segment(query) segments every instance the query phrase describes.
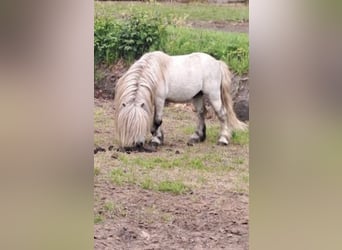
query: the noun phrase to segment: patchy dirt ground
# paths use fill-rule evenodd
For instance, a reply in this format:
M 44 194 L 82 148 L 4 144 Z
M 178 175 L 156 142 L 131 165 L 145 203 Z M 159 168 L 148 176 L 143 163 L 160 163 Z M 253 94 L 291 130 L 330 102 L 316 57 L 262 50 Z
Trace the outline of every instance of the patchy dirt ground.
M 189 21 L 188 20 L 187 25 L 194 28 L 198 28 L 214 30 L 229 32 L 246 33 L 250 32 L 249 31 L 249 22 L 237 22 L 219 21 L 215 20 L 211 21 L 201 21 L 197 20 L 195 21 Z
M 219 129 L 218 121 L 212 114 L 207 121 L 207 140 L 203 143 L 189 147 L 186 143 L 195 126 L 195 115 L 189 105 L 170 105 L 165 108 L 163 123 L 165 134 L 165 145 L 159 148 L 157 152 L 151 153 L 125 153 L 117 152 L 113 127 L 114 112 L 111 101 L 107 100 L 95 99 L 94 112 L 95 129 L 94 134 L 95 147 L 104 148 L 94 155 L 94 249 L 230 249 L 235 250 L 248 249 L 248 152 L 248 134 L 236 135 L 228 147 L 217 146 L 216 141 Z

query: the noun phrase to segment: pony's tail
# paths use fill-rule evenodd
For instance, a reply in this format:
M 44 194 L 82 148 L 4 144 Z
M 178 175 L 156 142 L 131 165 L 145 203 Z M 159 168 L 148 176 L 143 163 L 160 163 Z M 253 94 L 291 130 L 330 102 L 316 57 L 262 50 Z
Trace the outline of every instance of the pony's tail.
M 231 83 L 232 75 L 227 65 L 222 61 L 220 61 L 220 66 L 222 78 L 221 87 L 221 99 L 223 103 L 223 104 L 227 111 L 228 121 L 229 126 L 233 129 L 240 130 L 245 130 L 247 129 L 247 125 L 239 120 L 236 115 L 233 108 L 233 102 L 231 94 Z

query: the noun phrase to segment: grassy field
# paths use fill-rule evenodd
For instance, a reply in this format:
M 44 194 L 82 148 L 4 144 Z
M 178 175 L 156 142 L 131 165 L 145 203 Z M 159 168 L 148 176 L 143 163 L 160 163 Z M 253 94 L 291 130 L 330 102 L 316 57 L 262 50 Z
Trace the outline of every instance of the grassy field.
M 220 185 L 227 185 L 231 191 L 248 193 L 248 156 L 247 152 L 248 148 L 249 138 L 248 132 L 234 132 L 231 141 L 231 146 L 227 147 L 217 146 L 216 143 L 219 131 L 219 122 L 215 117 L 207 121 L 207 140 L 203 143 L 190 147 L 186 145 L 186 141 L 194 131 L 195 124 L 193 120 L 195 115 L 191 110 L 174 107 L 172 106 L 165 109 L 164 125 L 166 145 L 160 148 L 157 153 L 134 153 L 128 154 L 120 152 L 112 151 L 95 155 L 95 161 L 94 172 L 95 178 L 101 176 L 115 185 L 135 185 L 143 189 L 180 194 L 188 192 L 192 190 L 212 187 L 213 188 L 221 182 Z M 105 102 L 102 106 L 96 106 L 94 113 L 95 129 L 97 132 L 94 139 L 95 145 L 107 148 L 111 145 L 117 148 L 113 128 L 113 111 L 109 102 Z M 229 176 L 232 178 L 227 182 Z
M 176 3 L 177 4 L 165 3 L 154 3 L 132 2 L 95 2 L 95 11 L 96 15 L 107 16 L 111 16 L 119 18 L 138 11 L 152 12 L 164 17 L 173 17 L 177 19 L 200 20 L 207 21 L 215 19 L 217 21 L 248 21 L 249 15 L 249 11 L 248 6 L 241 5 L 237 6 L 227 5 L 212 5 L 197 3 L 182 4 Z

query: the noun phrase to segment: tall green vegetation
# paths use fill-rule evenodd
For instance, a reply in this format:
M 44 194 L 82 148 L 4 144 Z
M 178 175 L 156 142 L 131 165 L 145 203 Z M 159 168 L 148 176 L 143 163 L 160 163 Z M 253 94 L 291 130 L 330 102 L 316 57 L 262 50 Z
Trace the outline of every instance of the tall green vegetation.
M 117 22 L 111 19 L 107 18 L 96 18 L 94 26 L 94 55 L 95 63 L 103 63 L 101 62 L 111 63 L 118 59 L 118 50 L 117 52 L 118 44 L 118 34 L 121 28 Z
M 146 52 L 152 49 L 157 49 L 162 47 L 162 42 L 166 35 L 165 30 L 166 26 L 163 23 L 160 17 L 154 16 L 149 16 L 148 14 L 140 12 L 142 13 L 136 13 L 123 21 L 120 22 L 106 17 L 98 17 L 95 19 L 94 34 L 94 55 L 96 63 L 104 62 L 108 64 L 112 63 L 121 58 L 130 61 L 138 58 Z
M 207 53 L 218 59 L 226 62 L 232 71 L 240 75 L 248 72 L 249 62 L 249 43 L 247 34 L 234 33 L 188 28 L 177 25 L 170 25 L 175 21 L 161 16 L 156 12 L 148 12 L 140 11 L 121 19 L 117 19 L 102 15 L 96 16 L 94 30 L 94 55 L 96 64 L 104 63 L 111 64 L 120 59 L 124 59 L 126 62 L 130 63 L 148 51 L 161 50 L 171 55 L 185 54 L 199 51 Z
M 163 51 L 173 55 L 184 54 L 199 51 L 207 53 L 220 60 L 225 61 L 234 72 L 240 74 L 248 73 L 249 61 L 249 42 L 247 34 L 237 33 L 231 33 L 216 31 L 205 30 L 190 28 L 169 26 L 167 29 L 168 34 L 168 38 Z

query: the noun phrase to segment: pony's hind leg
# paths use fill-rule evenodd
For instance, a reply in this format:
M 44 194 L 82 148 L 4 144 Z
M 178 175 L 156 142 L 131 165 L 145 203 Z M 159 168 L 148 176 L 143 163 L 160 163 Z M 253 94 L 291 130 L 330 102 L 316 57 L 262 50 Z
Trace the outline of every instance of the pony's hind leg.
M 229 144 L 229 140 L 231 136 L 231 130 L 228 125 L 228 118 L 227 111 L 223 104 L 219 93 L 215 94 L 213 94 L 209 95 L 209 100 L 220 122 L 221 128 L 219 137 L 218 142 L 219 145 L 227 145 Z
M 194 134 L 192 134 L 188 142 L 188 145 L 191 145 L 195 143 L 203 142 L 206 138 L 206 133 L 205 116 L 207 111 L 205 107 L 203 96 L 204 95 L 200 95 L 195 97 L 192 102 L 195 107 L 197 114 L 198 121 L 196 130 Z

